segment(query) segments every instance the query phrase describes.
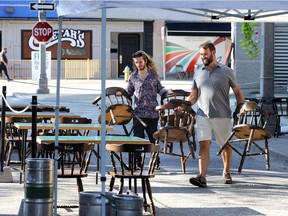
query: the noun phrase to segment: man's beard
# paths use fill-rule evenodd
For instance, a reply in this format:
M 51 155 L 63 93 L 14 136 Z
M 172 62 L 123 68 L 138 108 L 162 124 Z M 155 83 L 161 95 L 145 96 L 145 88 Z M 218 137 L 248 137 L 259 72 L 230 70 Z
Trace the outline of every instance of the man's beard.
M 206 66 L 210 65 L 213 61 L 213 58 L 211 57 L 209 58 L 207 58 L 203 59 L 203 64 Z

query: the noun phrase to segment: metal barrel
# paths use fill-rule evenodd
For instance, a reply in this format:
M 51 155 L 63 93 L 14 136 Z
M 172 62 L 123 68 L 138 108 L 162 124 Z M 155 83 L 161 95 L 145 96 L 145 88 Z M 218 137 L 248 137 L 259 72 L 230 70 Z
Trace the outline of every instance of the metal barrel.
M 54 188 L 54 160 L 46 158 L 33 158 L 29 159 L 26 159 L 26 164 L 25 187 L 25 193 L 24 212 L 24 216 L 53 216 L 53 210 Z
M 101 192 L 88 191 L 82 192 L 80 192 L 79 197 L 79 216 L 101 216 L 101 209 L 102 203 Z M 110 216 L 111 214 L 111 210 L 113 199 L 112 195 L 115 193 L 110 192 L 106 192 L 105 194 L 105 198 L 106 216 Z
M 112 205 L 112 209 L 111 216 L 142 216 L 143 214 L 143 198 L 140 197 L 135 195 L 119 194 L 115 195 L 113 195 L 113 197 L 114 201 Z

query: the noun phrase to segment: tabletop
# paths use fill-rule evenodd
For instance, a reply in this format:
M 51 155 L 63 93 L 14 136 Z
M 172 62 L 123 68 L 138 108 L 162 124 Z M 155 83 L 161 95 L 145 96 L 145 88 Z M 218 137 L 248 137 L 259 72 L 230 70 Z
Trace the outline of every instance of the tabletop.
M 74 124 L 66 123 L 62 123 L 60 124 L 59 125 L 59 129 L 62 130 L 101 130 L 101 124 L 97 123 L 85 124 L 72 123 Z M 55 124 L 53 123 L 37 123 L 37 129 L 47 130 L 51 130 L 55 129 Z M 21 123 L 15 122 L 14 126 L 19 129 L 27 130 L 32 128 L 32 124 L 30 123 Z M 105 125 L 105 130 L 113 130 L 113 128 L 114 127 Z
M 5 116 L 8 117 L 32 117 L 32 112 L 23 112 L 19 113 L 11 112 L 5 112 Z M 37 112 L 37 117 L 40 118 L 50 118 L 55 117 L 55 112 Z M 73 113 L 63 112 L 59 112 L 59 117 L 69 117 L 73 118 L 77 117 L 81 117 L 80 115 Z M 1 117 L 1 112 L 0 115 Z
M 129 136 L 105 136 L 105 143 L 108 144 L 150 144 L 150 141 L 142 138 Z M 99 136 L 58 136 L 58 141 L 62 143 L 71 143 L 69 144 L 78 143 L 89 143 L 100 144 L 103 137 Z M 55 136 L 38 136 L 37 139 L 37 143 L 42 144 L 50 144 L 55 142 Z

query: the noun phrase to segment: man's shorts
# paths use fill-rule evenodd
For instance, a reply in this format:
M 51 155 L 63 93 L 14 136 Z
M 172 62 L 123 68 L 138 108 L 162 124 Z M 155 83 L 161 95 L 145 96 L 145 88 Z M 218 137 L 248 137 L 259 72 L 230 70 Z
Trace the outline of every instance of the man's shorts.
M 202 116 L 198 116 L 197 114 L 196 119 L 196 129 L 197 133 L 198 141 L 212 140 L 212 136 L 214 135 L 216 139 L 217 144 L 221 146 L 223 146 L 228 138 L 231 132 L 231 119 L 229 118 L 209 118 Z

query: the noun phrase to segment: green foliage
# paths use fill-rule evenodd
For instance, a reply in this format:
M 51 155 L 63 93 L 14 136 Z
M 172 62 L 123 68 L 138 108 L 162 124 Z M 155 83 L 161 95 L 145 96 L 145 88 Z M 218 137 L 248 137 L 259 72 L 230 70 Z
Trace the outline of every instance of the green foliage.
M 255 59 L 258 55 L 260 51 L 260 50 L 257 43 L 255 43 L 253 39 L 253 35 L 255 34 L 254 28 L 257 24 L 253 22 L 245 22 L 247 23 L 242 23 L 242 28 L 241 32 L 243 36 L 240 40 L 241 46 L 245 51 L 246 49 L 246 55 L 248 56 L 249 60 L 251 60 Z

